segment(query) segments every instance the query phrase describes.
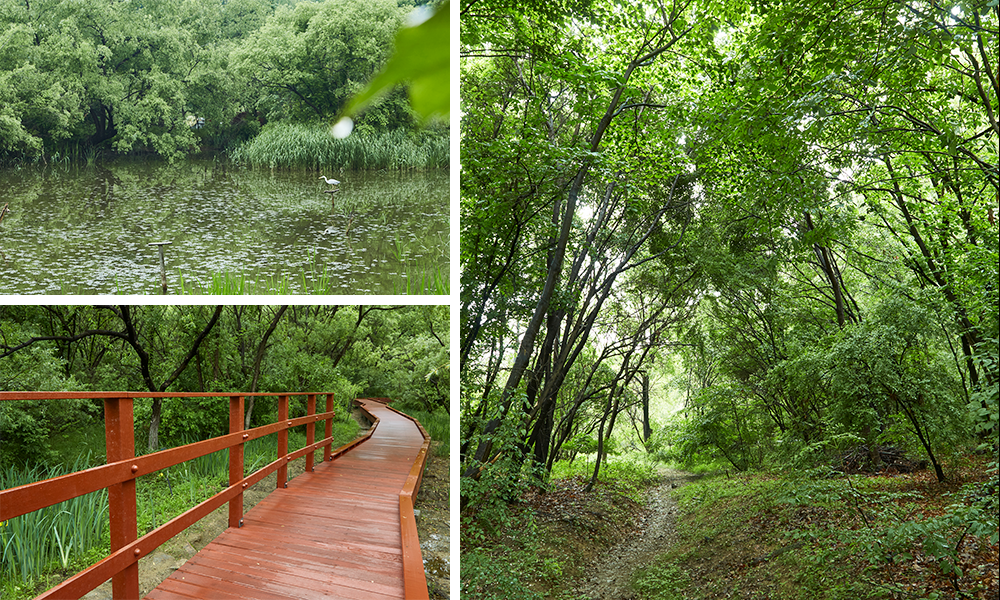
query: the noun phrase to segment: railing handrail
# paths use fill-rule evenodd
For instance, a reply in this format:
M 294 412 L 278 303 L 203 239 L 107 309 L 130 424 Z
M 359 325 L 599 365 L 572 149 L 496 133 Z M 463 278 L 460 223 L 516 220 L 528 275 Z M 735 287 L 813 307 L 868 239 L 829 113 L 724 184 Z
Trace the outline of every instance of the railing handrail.
M 158 392 L 136 391 L 73 391 L 59 392 L 37 391 L 0 391 L 0 401 L 12 401 L 92 399 L 127 398 L 137 399 L 142 398 L 226 398 L 231 397 L 236 393 L 230 392 Z M 235 395 L 246 397 L 262 397 L 323 395 L 329 392 L 260 392 L 248 393 L 241 392 Z
M 229 501 L 229 526 L 242 526 L 243 490 L 277 470 L 277 488 L 287 487 L 287 463 L 306 455 L 306 471 L 313 470 L 313 452 L 324 448 L 324 460 L 332 460 L 369 438 L 375 429 L 374 424 L 365 435 L 333 451 L 332 444 L 333 394 L 324 392 L 262 393 L 41 392 L 0 392 L 0 401 L 17 400 L 103 399 L 105 403 L 105 430 L 108 464 L 0 491 L 0 522 L 91 492 L 108 488 L 111 535 L 111 552 L 107 557 L 38 596 L 42 598 L 80 597 L 111 578 L 114 598 L 138 598 L 138 560 L 225 503 Z M 138 539 L 135 478 L 226 448 L 230 450 L 228 487 Z M 209 398 L 228 398 L 230 402 L 230 434 L 137 457 L 134 453 L 134 422 L 132 416 L 132 399 L 153 397 L 172 398 L 192 397 Z M 243 470 L 243 446 L 248 440 L 278 433 L 277 459 L 246 477 Z M 243 430 L 244 399 L 250 396 L 275 396 L 279 398 L 278 419 L 274 424 Z M 291 452 L 287 448 L 288 429 L 302 425 L 307 427 L 306 447 Z M 288 419 L 288 399 L 292 396 L 307 396 L 307 416 Z M 314 443 L 315 423 L 325 421 L 325 438 Z M 326 412 L 315 413 L 315 400 L 317 395 L 326 395 Z

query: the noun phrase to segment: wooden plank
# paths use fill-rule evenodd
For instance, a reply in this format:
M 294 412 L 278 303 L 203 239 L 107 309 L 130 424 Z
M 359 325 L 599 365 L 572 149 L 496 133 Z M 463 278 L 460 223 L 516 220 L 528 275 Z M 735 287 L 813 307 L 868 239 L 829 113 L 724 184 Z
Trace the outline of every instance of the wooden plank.
M 268 598 L 276 600 L 295 598 L 331 598 L 385 600 L 405 597 L 401 519 L 400 493 L 409 482 L 412 491 L 414 460 L 422 459 L 426 440 L 414 422 L 375 402 L 361 401 L 362 406 L 378 423 L 370 439 L 332 461 L 316 463 L 314 471 L 304 473 L 271 494 L 243 516 L 243 528 L 228 528 L 146 597 L 156 600 L 203 598 Z M 419 540 L 410 539 L 407 544 L 416 546 L 419 557 Z

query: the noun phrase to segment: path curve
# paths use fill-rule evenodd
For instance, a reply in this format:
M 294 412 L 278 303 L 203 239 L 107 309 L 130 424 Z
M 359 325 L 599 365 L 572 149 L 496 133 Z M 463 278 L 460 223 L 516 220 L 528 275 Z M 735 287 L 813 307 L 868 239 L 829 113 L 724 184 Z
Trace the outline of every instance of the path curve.
M 649 511 L 638 523 L 638 535 L 625 540 L 604 552 L 584 571 L 593 574 L 576 587 L 573 597 L 607 600 L 629 600 L 635 596 L 630 585 L 635 570 L 651 563 L 657 555 L 667 550 L 676 540 L 675 524 L 678 513 L 677 503 L 671 496 L 671 491 L 699 477 L 699 475 L 673 469 L 662 468 L 658 470 L 661 482 L 647 492 L 647 507 Z

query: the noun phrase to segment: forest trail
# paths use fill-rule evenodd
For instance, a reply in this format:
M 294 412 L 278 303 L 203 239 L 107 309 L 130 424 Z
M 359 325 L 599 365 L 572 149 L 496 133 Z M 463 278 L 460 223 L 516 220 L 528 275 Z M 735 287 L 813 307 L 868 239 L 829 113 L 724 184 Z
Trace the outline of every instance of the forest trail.
M 575 588 L 574 593 L 580 597 L 609 600 L 628 600 L 634 597 L 630 585 L 635 570 L 648 564 L 659 554 L 667 550 L 675 539 L 675 524 L 678 513 L 677 503 L 671 496 L 671 491 L 703 476 L 673 469 L 659 468 L 660 484 L 647 491 L 648 513 L 638 522 L 638 534 L 601 553 L 585 571 L 593 574 Z

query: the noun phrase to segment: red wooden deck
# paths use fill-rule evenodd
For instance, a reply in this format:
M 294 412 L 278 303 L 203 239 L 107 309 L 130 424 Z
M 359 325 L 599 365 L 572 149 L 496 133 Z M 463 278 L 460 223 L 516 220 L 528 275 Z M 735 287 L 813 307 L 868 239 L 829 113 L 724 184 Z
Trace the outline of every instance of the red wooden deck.
M 331 462 L 318 461 L 313 472 L 303 473 L 256 505 L 245 515 L 242 527 L 228 529 L 146 596 L 152 600 L 185 598 L 222 600 L 240 598 L 298 600 L 313 598 L 375 599 L 406 598 L 404 587 L 401 523 L 401 490 L 413 480 L 409 473 L 424 448 L 424 438 L 415 423 L 374 400 L 357 401 L 380 422 L 370 438 Z M 405 540 L 413 552 L 414 540 Z M 419 547 L 416 543 L 416 556 L 419 561 Z

